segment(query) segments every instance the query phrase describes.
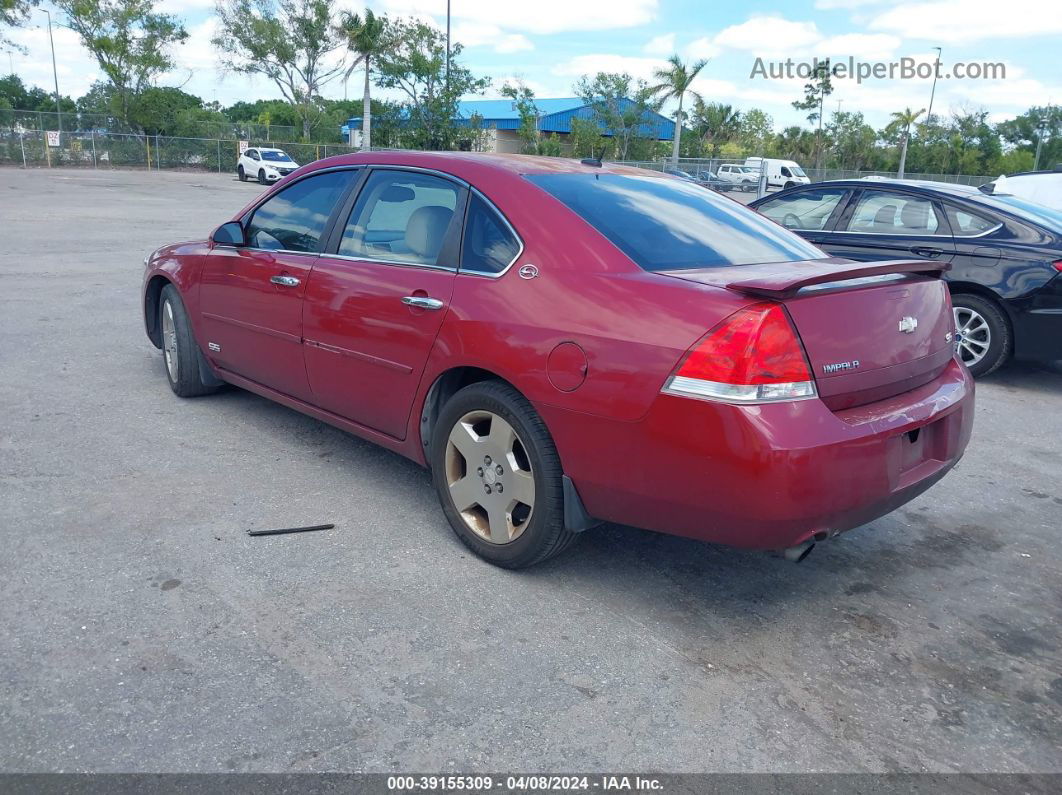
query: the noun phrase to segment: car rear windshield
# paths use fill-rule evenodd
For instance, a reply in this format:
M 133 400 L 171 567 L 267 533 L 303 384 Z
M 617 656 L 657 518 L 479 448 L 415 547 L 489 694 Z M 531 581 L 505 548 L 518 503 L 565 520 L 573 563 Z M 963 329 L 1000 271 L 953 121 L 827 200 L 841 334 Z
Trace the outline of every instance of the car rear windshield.
M 738 203 L 699 185 L 683 180 L 658 177 L 605 174 L 544 174 L 527 176 L 529 180 L 565 204 L 618 247 L 643 269 L 651 271 L 751 264 L 825 258 L 826 254 L 802 238 Z
M 262 150 L 261 153 L 263 159 L 268 161 L 281 162 L 292 162 L 291 158 L 286 153 L 278 151 L 274 151 Z
M 1062 234 L 1062 212 L 1053 208 L 1009 194 L 992 194 L 984 196 L 970 197 L 976 201 L 985 205 L 1005 210 L 1017 216 L 1022 219 L 1044 227 L 1057 234 Z

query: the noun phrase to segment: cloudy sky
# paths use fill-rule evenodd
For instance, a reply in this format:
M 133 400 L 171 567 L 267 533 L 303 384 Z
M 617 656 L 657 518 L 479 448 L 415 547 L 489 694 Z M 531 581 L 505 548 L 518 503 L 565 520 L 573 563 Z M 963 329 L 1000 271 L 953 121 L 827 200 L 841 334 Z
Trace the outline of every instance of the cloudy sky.
M 570 96 L 572 83 L 583 73 L 621 70 L 646 79 L 671 52 L 688 59 L 710 58 L 696 87 L 707 100 L 727 102 L 740 109 L 759 107 L 772 114 L 777 126 L 802 122 L 802 114 L 789 106 L 802 93 L 803 80 L 749 78 L 757 57 L 770 61 L 826 57 L 889 62 L 905 57 L 931 63 L 939 45 L 945 74 L 958 62 L 1003 62 L 1006 79 L 951 79 L 938 82 L 934 112 L 960 108 L 987 108 L 995 121 L 1010 117 L 1035 104 L 1062 103 L 1062 67 L 1059 56 L 1062 39 L 1062 7 L 1057 0 L 779 0 L 722 4 L 693 0 L 452 0 L 453 38 L 466 46 L 463 61 L 477 73 L 491 76 L 497 89 L 508 79 L 520 78 L 541 97 Z M 163 84 L 184 84 L 184 90 L 227 105 L 237 100 L 279 96 L 268 82 L 220 72 L 209 40 L 214 29 L 213 0 L 160 0 L 159 7 L 182 18 L 191 38 L 175 52 L 179 67 Z M 928 105 L 930 80 L 838 80 L 827 110 L 862 110 L 872 124 L 882 125 L 891 111 Z M 11 36 L 29 51 L 3 55 L 26 82 L 51 89 L 52 75 L 44 13 L 34 12 L 36 25 Z M 72 32 L 60 27 L 54 30 L 61 93 L 78 97 L 100 74 Z M 446 0 L 336 0 L 337 9 L 368 7 L 393 14 L 415 15 L 444 26 Z M 342 98 L 344 86 L 336 81 L 325 88 L 326 97 Z M 351 95 L 358 95 L 360 82 L 357 72 L 350 84 Z

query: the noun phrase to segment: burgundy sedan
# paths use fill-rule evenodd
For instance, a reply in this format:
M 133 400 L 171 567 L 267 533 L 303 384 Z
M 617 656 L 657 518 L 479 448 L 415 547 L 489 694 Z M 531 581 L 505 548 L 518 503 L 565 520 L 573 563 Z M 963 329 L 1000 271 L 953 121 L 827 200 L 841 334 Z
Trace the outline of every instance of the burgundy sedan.
M 636 169 L 550 158 L 442 153 L 391 152 L 334 157 L 300 168 L 215 230 L 208 240 L 166 246 L 147 257 L 142 302 L 148 337 L 163 352 L 169 385 L 181 397 L 205 394 L 226 383 L 253 391 L 430 466 L 443 511 L 459 538 L 482 558 L 512 568 L 532 565 L 564 549 L 579 532 L 606 520 L 742 547 L 783 550 L 800 560 L 817 541 L 875 519 L 923 493 L 959 461 L 971 433 L 974 388 L 969 374 L 953 353 L 950 303 L 939 263 L 920 261 L 857 263 L 832 257 L 784 228 L 727 198 L 680 179 Z

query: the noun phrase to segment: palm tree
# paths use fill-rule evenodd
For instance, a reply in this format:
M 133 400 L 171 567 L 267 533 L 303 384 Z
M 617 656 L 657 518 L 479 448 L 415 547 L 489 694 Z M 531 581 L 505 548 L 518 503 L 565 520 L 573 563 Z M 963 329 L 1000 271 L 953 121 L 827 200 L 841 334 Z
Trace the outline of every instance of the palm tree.
M 683 121 L 683 103 L 685 95 L 689 93 L 696 100 L 701 100 L 700 95 L 689 87 L 707 64 L 708 60 L 699 60 L 688 66 L 682 62 L 678 55 L 672 55 L 668 60 L 668 67 L 656 69 L 653 78 L 661 82 L 649 87 L 651 94 L 663 101 L 677 98 L 678 104 L 673 149 L 673 164 L 677 169 L 680 146 L 680 140 Z
M 693 111 L 691 115 L 693 128 L 709 148 L 710 157 L 716 157 L 721 144 L 734 140 L 740 132 L 741 120 L 741 114 L 730 105 L 714 102 L 706 103 L 698 97 L 694 103 Z
M 905 172 L 905 166 L 910 130 L 911 125 L 925 112 L 924 108 L 914 112 L 908 107 L 903 111 L 893 112 L 891 115 L 893 121 L 889 124 L 887 129 L 896 130 L 903 128 L 903 135 L 901 153 L 898 172 L 898 178 L 903 180 Z
M 346 73 L 343 84 L 358 66 L 363 66 L 365 70 L 362 123 L 362 149 L 367 150 L 371 147 L 371 102 L 370 93 L 372 60 L 390 45 L 390 30 L 389 21 L 386 15 L 377 16 L 372 11 L 367 9 L 363 19 L 360 15 L 344 12 L 340 25 L 340 31 L 347 37 L 348 49 L 357 56 Z

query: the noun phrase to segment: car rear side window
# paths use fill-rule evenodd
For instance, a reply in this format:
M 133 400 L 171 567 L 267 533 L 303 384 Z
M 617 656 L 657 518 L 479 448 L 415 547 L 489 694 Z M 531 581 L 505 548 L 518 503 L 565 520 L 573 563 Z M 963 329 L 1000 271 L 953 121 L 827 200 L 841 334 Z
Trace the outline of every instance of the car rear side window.
M 987 232 L 1000 226 L 999 222 L 984 218 L 949 204 L 945 205 L 953 236 L 976 236 Z
M 374 170 L 363 187 L 346 225 L 338 253 L 344 256 L 422 265 L 436 265 L 454 215 L 459 189 L 457 185 L 439 177 L 415 172 Z
M 742 205 L 695 183 L 678 179 L 610 174 L 547 174 L 527 176 L 529 180 L 563 203 L 618 247 L 643 269 L 651 271 L 801 260 L 823 258 L 828 256 L 815 246 Z
M 350 183 L 353 171 L 333 171 L 307 177 L 284 189 L 267 200 L 255 210 L 248 225 L 247 234 L 251 246 L 260 249 L 315 253 L 321 250 L 323 232 L 338 200 Z
M 761 204 L 756 208 L 760 213 L 790 229 L 799 230 L 823 230 L 829 218 L 847 191 L 841 189 L 814 189 L 780 195 Z
M 479 196 L 473 193 L 470 200 L 462 245 L 461 270 L 483 273 L 499 273 L 511 264 L 520 251 L 520 243 L 508 225 L 493 208 Z
M 924 198 L 906 194 L 877 191 L 865 191 L 855 207 L 848 225 L 848 231 L 864 233 L 902 235 L 935 235 L 938 229 L 938 221 L 932 202 Z

